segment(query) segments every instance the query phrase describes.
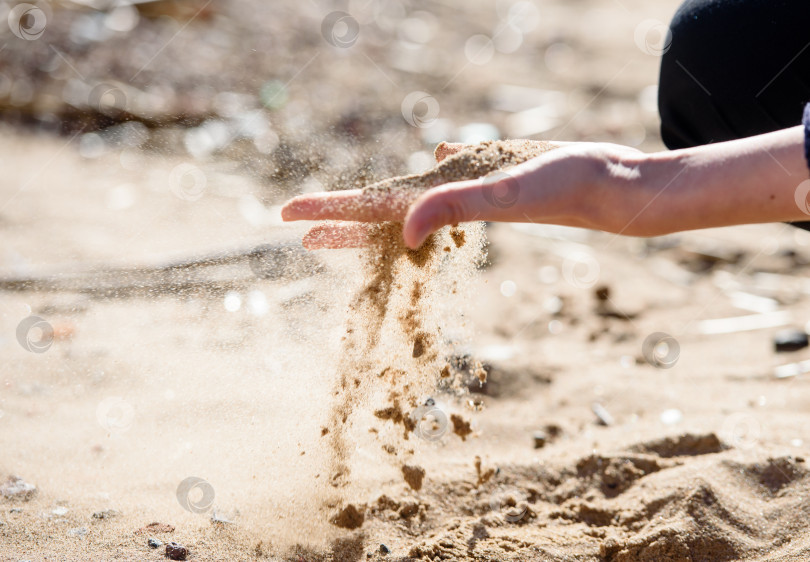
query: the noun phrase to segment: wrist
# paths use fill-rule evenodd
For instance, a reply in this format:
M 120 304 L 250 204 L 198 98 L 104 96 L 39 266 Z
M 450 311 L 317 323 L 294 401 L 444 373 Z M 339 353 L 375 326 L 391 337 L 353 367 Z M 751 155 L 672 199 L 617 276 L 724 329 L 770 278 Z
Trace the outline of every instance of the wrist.
M 670 152 L 647 154 L 613 145 L 605 145 L 599 157 L 601 162 L 591 198 L 595 203 L 589 210 L 592 227 L 618 234 L 645 237 L 667 234 L 672 230 L 666 225 L 669 217 L 667 200 L 673 181 L 682 165 L 680 156 Z

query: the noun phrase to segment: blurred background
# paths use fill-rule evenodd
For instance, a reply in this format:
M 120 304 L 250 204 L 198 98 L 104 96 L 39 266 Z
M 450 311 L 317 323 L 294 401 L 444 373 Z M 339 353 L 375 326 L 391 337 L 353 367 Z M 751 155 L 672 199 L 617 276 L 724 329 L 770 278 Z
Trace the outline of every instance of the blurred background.
M 213 560 L 262 555 L 261 539 L 271 530 L 282 543 L 321 540 L 335 529 L 311 517 L 320 499 L 316 481 L 326 459 L 319 445 L 347 300 L 358 285 L 353 251 L 305 253 L 299 241 L 308 224 L 282 224 L 278 208 L 299 193 L 359 187 L 387 177 L 429 169 L 436 143 L 512 138 L 617 142 L 648 151 L 662 150 L 656 104 L 659 58 L 672 40 L 667 27 L 677 0 L 324 1 L 266 2 L 255 0 L 56 0 L 49 2 L 0 1 L 0 444 L 0 480 L 15 474 L 41 490 L 21 511 L 0 513 L 1 554 L 86 551 L 140 558 L 151 552 L 133 532 L 154 519 L 178 525 L 177 536 Z M 508 477 L 507 463 L 537 463 L 590 452 L 603 445 L 680 430 L 715 431 L 755 452 L 761 440 L 796 449 L 808 438 L 795 422 L 806 402 L 796 375 L 777 388 L 769 379 L 777 360 L 769 335 L 700 322 L 750 313 L 764 315 L 745 330 L 767 330 L 798 323 L 810 305 L 803 269 L 810 261 L 808 233 L 774 224 L 640 241 L 557 227 L 496 225 L 490 228 L 489 264 L 481 273 L 469 311 L 472 356 L 489 362 L 490 384 L 477 390 L 488 407 L 474 421 L 475 440 L 425 444 L 420 461 L 437 484 L 420 499 L 441 515 L 432 522 L 366 525 L 373 538 L 405 551 L 427 531 L 453 529 L 452 517 L 500 510 L 500 501 L 470 495 L 458 479 L 473 478 L 476 455 Z M 381 486 L 396 498 L 409 492 L 375 451 L 362 457 L 382 472 L 370 472 L 362 501 L 375 501 Z M 189 509 L 178 495 L 197 476 L 215 489 L 217 512 Z M 558 538 L 560 560 L 573 553 L 598 559 L 598 536 Z M 645 340 L 665 331 L 676 359 L 663 370 L 648 358 Z M 215 534 L 209 518 L 231 520 L 260 538 Z M 112 522 L 90 515 L 106 509 L 124 513 Z M 498 559 L 527 554 L 505 548 Z

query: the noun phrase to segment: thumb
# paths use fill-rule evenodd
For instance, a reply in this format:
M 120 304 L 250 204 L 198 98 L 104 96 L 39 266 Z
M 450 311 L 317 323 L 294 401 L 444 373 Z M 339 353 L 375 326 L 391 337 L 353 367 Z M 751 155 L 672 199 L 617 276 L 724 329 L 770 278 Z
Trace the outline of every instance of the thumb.
M 418 248 L 429 235 L 443 226 L 476 220 L 508 220 L 512 215 L 512 208 L 520 202 L 521 190 L 517 179 L 504 172 L 497 172 L 485 178 L 447 184 L 427 191 L 412 204 L 406 216 L 403 231 L 404 242 L 411 248 Z

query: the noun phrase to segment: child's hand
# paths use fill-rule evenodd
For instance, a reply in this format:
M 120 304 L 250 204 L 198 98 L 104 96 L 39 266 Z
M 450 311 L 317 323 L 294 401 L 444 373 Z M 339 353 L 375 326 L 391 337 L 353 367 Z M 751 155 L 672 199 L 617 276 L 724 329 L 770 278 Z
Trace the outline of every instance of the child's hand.
M 454 182 L 418 190 L 367 191 L 357 190 L 304 195 L 290 200 L 281 211 L 284 220 L 322 220 L 355 221 L 350 223 L 329 223 L 314 227 L 303 240 L 308 248 L 344 247 L 362 245 L 366 237 L 362 222 L 404 221 L 403 236 L 408 247 L 416 248 L 434 231 L 444 226 L 469 221 L 531 222 L 584 227 L 633 236 L 654 236 L 683 230 L 752 223 L 807 220 L 810 210 L 807 200 L 810 187 L 804 155 L 804 132 L 801 126 L 753 137 L 670 152 L 644 154 L 632 148 L 613 144 L 567 143 L 516 166 L 476 180 Z M 447 145 L 436 157 L 443 158 L 462 147 Z
M 598 210 L 602 198 L 601 189 L 609 178 L 609 162 L 640 154 L 636 150 L 622 146 L 586 143 L 565 143 L 561 147 L 514 167 L 481 179 L 449 183 L 421 191 L 394 191 L 386 193 L 351 190 L 303 195 L 290 200 L 282 209 L 283 220 L 332 220 L 312 228 L 304 238 L 304 244 L 308 249 L 358 247 L 366 241 L 366 223 L 386 221 L 404 221 L 403 237 L 407 245 L 415 249 L 433 232 L 443 226 L 468 221 L 538 222 L 582 226 L 594 226 L 593 211 Z M 438 162 L 470 146 L 444 143 L 435 151 Z

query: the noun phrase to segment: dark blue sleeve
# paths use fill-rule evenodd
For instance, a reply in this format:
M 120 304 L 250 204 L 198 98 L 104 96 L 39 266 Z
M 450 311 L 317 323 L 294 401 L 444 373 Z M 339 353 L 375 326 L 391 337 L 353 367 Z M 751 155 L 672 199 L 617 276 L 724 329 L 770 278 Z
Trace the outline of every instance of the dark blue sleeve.
M 803 121 L 805 137 L 805 156 L 810 169 L 810 102 L 805 107 L 803 117 Z

